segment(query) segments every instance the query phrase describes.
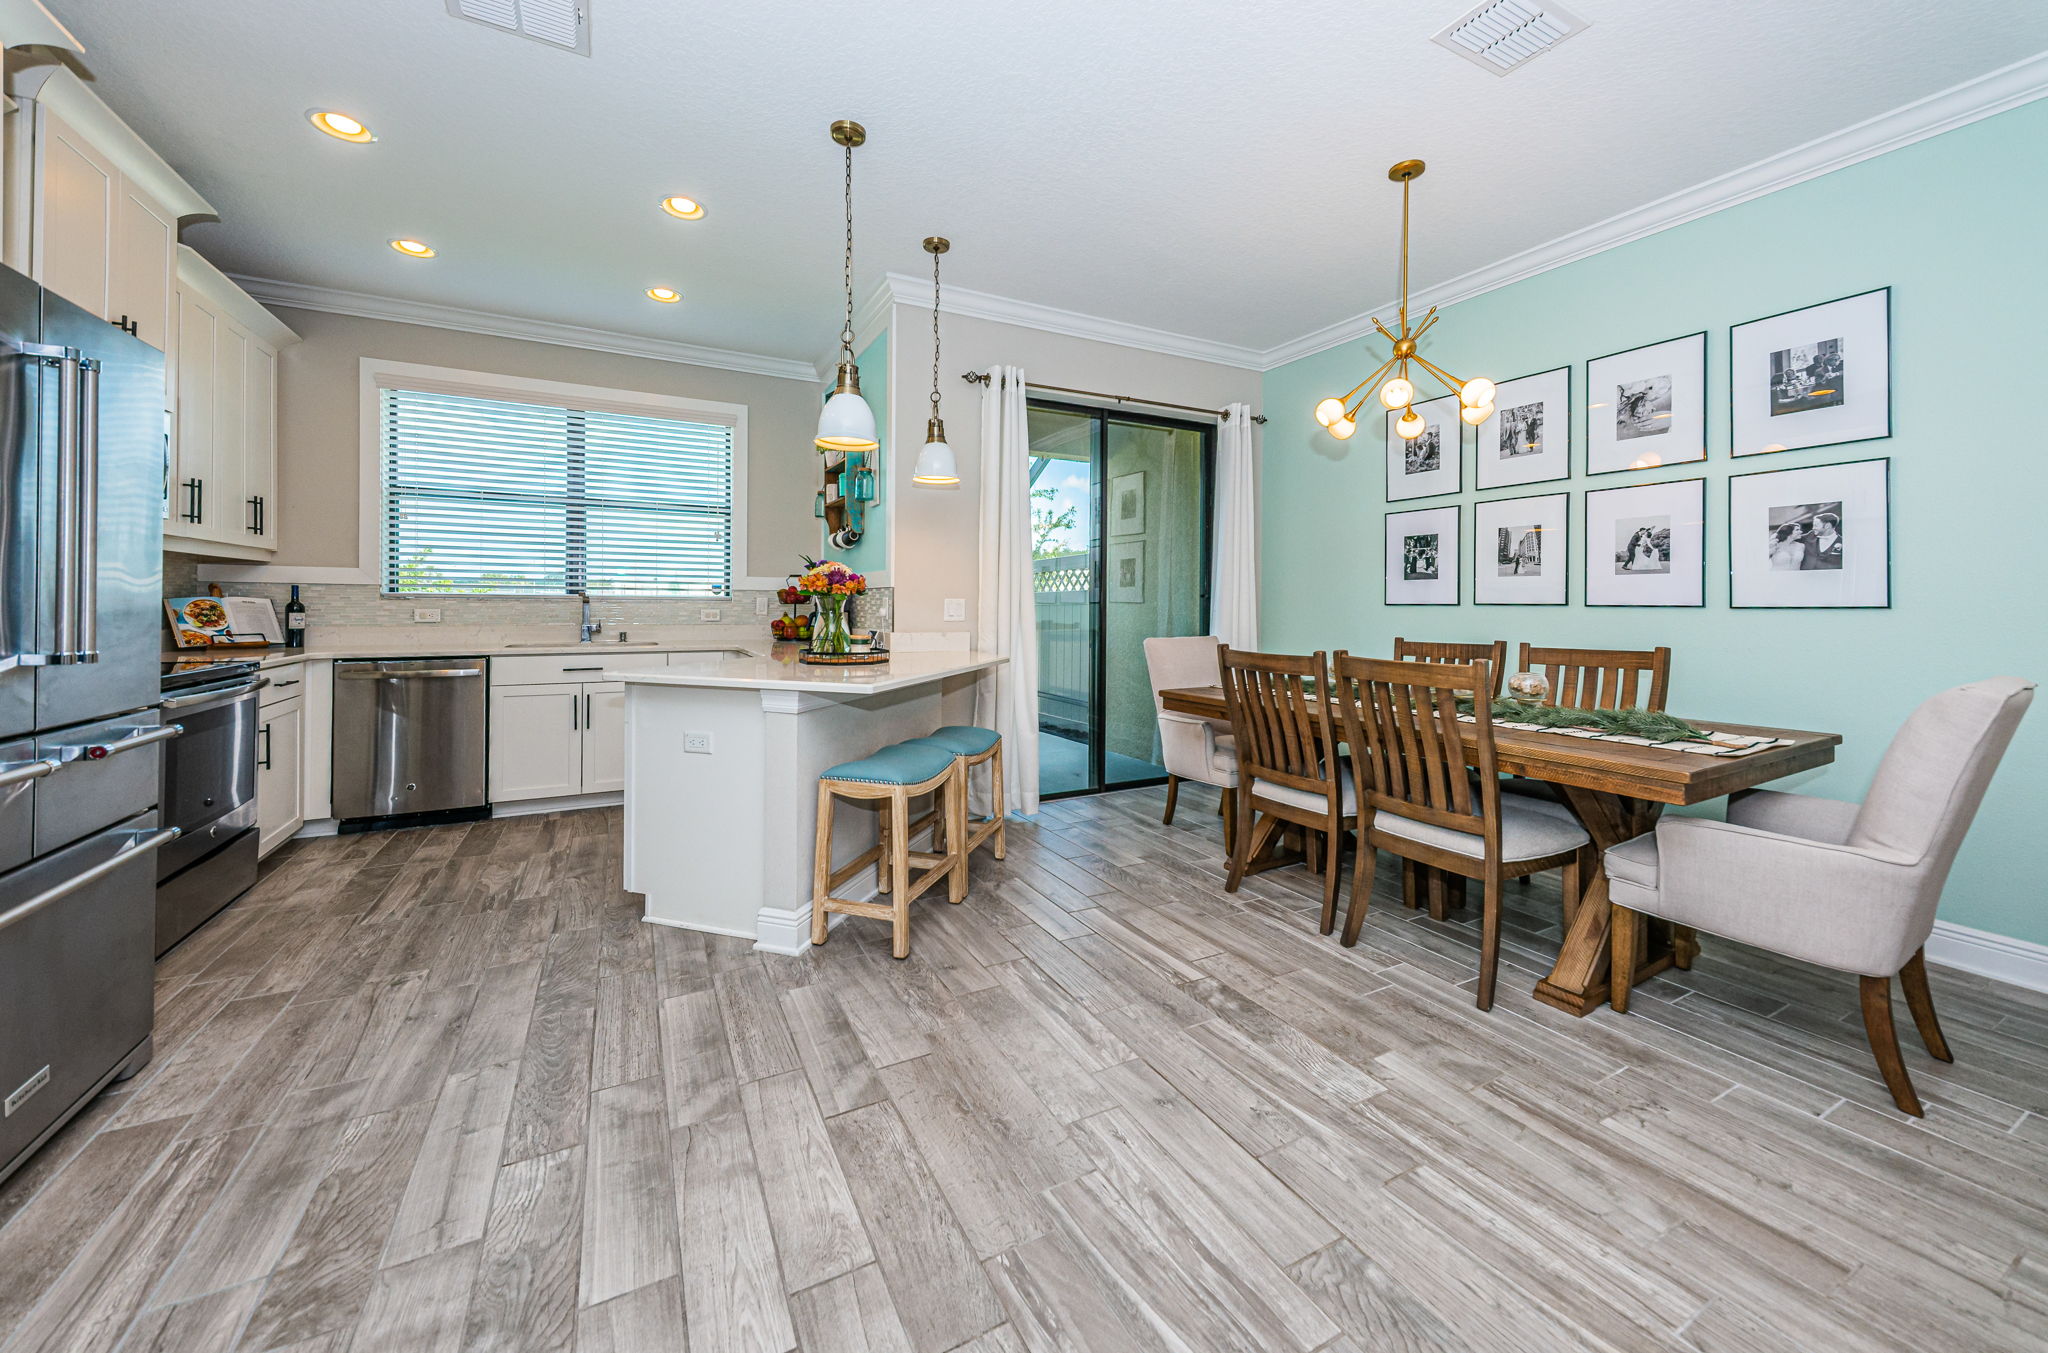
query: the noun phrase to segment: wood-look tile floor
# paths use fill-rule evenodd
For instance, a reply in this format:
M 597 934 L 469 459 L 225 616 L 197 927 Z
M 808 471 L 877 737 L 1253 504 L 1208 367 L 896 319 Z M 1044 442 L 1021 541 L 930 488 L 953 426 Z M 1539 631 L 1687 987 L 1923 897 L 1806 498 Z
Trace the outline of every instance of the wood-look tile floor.
M 620 885 L 616 810 L 309 842 L 287 849 L 253 892 L 161 963 L 156 1060 L 90 1109 L 0 1190 L 0 1338 L 6 1350 L 658 1350 L 940 1353 L 1033 1350 L 2018 1350 L 2048 1346 L 2048 998 L 1937 969 L 1934 992 L 1959 1060 L 1950 1068 L 1908 1051 L 1929 1117 L 1894 1113 L 1864 1048 L 1852 983 L 1710 940 L 1695 970 L 1646 983 L 1634 1014 L 1573 1020 L 1528 996 L 1556 941 L 1554 880 L 1515 890 L 1497 1008 L 1472 1008 L 1476 945 L 1468 915 L 1442 924 L 1400 907 L 1385 863 L 1364 940 L 1349 952 L 1315 933 L 1315 883 L 1295 868 L 1222 893 L 1213 798 L 1190 786 L 1175 827 L 1158 825 L 1159 790 L 1050 804 L 1038 825 L 1012 826 L 1007 864 L 978 857 L 968 903 L 919 902 L 908 962 L 888 959 L 883 925 L 851 920 L 805 957 L 754 956 L 747 943 L 646 926 Z

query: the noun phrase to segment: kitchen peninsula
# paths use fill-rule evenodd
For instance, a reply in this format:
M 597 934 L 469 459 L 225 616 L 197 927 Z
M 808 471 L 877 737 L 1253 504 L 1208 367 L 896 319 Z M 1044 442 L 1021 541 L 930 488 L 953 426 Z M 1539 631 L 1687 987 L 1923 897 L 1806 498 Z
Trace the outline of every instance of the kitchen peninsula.
M 656 670 L 606 672 L 605 679 L 626 683 L 625 888 L 645 894 L 645 918 L 650 922 L 754 938 L 763 951 L 795 954 L 807 948 L 818 775 L 832 766 L 951 723 L 972 722 L 976 675 L 1007 659 L 969 651 L 897 652 L 885 665 L 844 667 L 802 665 L 790 645 L 771 655 L 706 654 Z M 847 860 L 872 844 L 872 820 L 865 813 L 841 813 L 833 846 L 834 860 Z

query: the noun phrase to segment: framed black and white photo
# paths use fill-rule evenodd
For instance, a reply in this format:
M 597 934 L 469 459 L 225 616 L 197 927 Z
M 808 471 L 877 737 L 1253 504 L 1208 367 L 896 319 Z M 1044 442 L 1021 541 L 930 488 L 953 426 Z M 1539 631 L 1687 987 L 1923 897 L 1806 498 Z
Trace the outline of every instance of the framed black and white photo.
M 1145 599 L 1145 542 L 1141 540 L 1111 543 L 1107 552 L 1107 599 L 1113 603 L 1142 603 Z
M 1789 470 L 1753 472 L 1729 478 L 1730 606 L 1741 608 L 1886 608 L 1890 603 L 1888 458 L 1875 459 Z
M 1144 471 L 1130 473 L 1114 476 L 1111 481 L 1111 535 L 1118 536 L 1144 533 L 1145 527 L 1146 492 Z
M 1462 489 L 1462 431 L 1465 426 L 1459 418 L 1460 400 L 1454 395 L 1414 404 L 1414 411 L 1425 420 L 1425 431 L 1414 439 L 1402 439 L 1394 428 L 1403 410 L 1388 410 L 1385 420 L 1387 459 L 1386 500 L 1390 502 L 1457 492 Z
M 1730 394 L 1733 455 L 1743 456 L 1882 438 L 1891 435 L 1890 395 L 1889 288 L 1880 289 L 1734 326 L 1730 333 Z
M 1499 383 L 1494 401 L 1494 415 L 1476 427 L 1475 476 L 1479 490 L 1568 478 L 1570 473 L 1570 367 L 1564 367 Z
M 1704 605 L 1704 479 L 1685 480 L 1586 491 L 1584 520 L 1586 605 L 1592 606 L 1698 607 Z
M 1459 600 L 1459 538 L 1460 510 L 1456 505 L 1385 514 L 1385 602 L 1389 605 L 1457 605 Z
M 1699 461 L 1706 459 L 1706 335 L 1704 331 L 1589 360 L 1587 367 L 1587 474 L 1601 474 Z
M 1473 545 L 1474 603 L 1482 605 L 1564 605 L 1567 601 L 1567 534 L 1569 493 L 1555 493 L 1484 501 L 1474 504 L 1474 541 Z

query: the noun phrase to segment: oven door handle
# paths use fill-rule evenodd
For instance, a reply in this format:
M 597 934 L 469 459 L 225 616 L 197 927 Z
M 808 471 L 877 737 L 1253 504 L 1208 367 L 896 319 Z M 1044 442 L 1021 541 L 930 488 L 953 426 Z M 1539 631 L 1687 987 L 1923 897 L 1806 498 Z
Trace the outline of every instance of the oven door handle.
M 26 919 L 71 894 L 109 875 L 146 853 L 179 838 L 183 834 L 181 828 L 174 826 L 157 831 L 139 833 L 113 857 L 87 869 L 58 885 L 5 912 L 0 914 L 0 930 Z
M 88 745 L 81 750 L 80 754 L 83 759 L 97 761 L 122 753 L 169 740 L 182 735 L 185 731 L 184 724 L 170 723 L 155 728 L 133 733 L 128 736 L 109 743 Z
M 169 698 L 161 701 L 160 708 L 169 711 L 187 709 L 206 704 L 231 700 L 245 697 L 270 684 L 269 678 L 259 678 L 253 682 L 221 690 L 202 691 L 189 695 Z

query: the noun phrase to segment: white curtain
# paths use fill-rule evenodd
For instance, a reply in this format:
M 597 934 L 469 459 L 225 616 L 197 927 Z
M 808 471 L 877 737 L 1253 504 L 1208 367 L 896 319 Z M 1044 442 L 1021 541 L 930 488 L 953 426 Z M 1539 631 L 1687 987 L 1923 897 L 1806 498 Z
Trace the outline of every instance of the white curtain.
M 1258 613 L 1258 522 L 1257 503 L 1258 455 L 1250 405 L 1239 403 L 1229 405 L 1219 430 L 1215 469 L 1215 506 L 1211 603 L 1211 633 L 1233 648 L 1257 649 L 1259 638 Z
M 982 393 L 980 534 L 981 552 L 976 649 L 1006 656 L 1009 662 L 982 675 L 976 693 L 976 724 L 998 732 L 1004 740 L 1005 796 L 1008 810 L 1028 814 L 1038 811 L 1038 656 L 1033 567 L 1028 430 L 1025 377 L 1021 368 L 992 367 Z

